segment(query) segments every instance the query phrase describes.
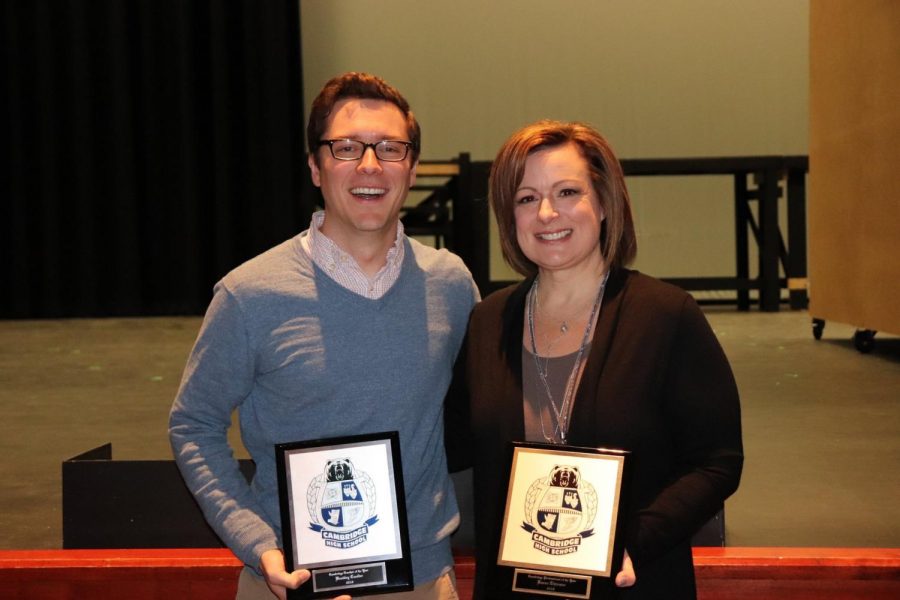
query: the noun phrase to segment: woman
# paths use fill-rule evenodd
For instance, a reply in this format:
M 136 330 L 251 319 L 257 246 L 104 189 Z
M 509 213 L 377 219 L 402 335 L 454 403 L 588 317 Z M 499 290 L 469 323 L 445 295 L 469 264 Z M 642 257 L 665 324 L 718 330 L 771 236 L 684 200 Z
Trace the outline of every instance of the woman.
M 494 293 L 477 306 L 471 317 L 464 359 L 469 400 L 448 404 L 449 455 L 455 464 L 473 463 L 476 513 L 476 598 L 493 600 L 510 596 L 510 571 L 495 568 L 509 472 L 508 442 L 520 440 L 624 448 L 632 453 L 632 474 L 627 502 L 623 569 L 608 585 L 605 596 L 627 598 L 692 598 L 696 596 L 690 545 L 691 535 L 718 511 L 738 485 L 743 461 L 738 394 L 728 362 L 712 331 L 692 297 L 680 289 L 625 268 L 635 257 L 636 243 L 630 204 L 621 167 L 604 137 L 584 124 L 542 121 L 518 130 L 502 147 L 491 169 L 490 202 L 498 223 L 504 259 L 527 279 L 522 283 Z

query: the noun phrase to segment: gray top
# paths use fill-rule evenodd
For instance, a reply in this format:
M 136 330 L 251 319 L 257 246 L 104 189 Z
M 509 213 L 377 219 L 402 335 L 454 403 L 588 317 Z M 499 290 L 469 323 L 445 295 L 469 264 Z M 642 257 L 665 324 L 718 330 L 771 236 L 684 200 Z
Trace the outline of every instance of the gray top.
M 544 385 L 538 373 L 534 354 L 523 345 L 522 350 L 523 382 L 523 397 L 526 441 L 541 442 L 562 443 L 558 430 L 556 417 L 553 413 Z M 557 357 L 545 357 L 538 355 L 538 360 L 546 372 L 546 379 L 552 395 L 558 409 L 562 408 L 566 385 L 579 352 L 575 351 L 569 354 Z M 573 389 L 573 399 L 569 401 L 567 418 L 571 415 L 574 397 Z

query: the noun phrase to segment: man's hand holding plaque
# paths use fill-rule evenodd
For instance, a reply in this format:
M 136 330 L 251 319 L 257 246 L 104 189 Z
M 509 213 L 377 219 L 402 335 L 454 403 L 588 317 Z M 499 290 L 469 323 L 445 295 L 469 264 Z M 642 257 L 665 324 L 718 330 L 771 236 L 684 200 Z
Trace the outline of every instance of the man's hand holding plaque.
M 399 443 L 399 435 L 395 432 L 382 433 L 276 445 L 284 549 L 284 570 L 271 569 L 275 576 L 266 578 L 271 589 L 278 595 L 278 587 L 287 588 L 286 598 L 332 598 L 343 594 L 410 590 L 413 586 Z M 299 581 L 296 592 L 289 588 Z

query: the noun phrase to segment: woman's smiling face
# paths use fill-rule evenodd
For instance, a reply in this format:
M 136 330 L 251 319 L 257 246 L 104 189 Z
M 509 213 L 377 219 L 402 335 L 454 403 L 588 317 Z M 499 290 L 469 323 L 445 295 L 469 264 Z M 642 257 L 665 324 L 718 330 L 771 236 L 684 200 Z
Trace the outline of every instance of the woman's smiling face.
M 574 143 L 538 149 L 526 159 L 524 174 L 515 196 L 515 217 L 517 240 L 522 252 L 542 270 L 562 270 L 594 264 L 599 258 L 601 263 L 600 236 L 602 222 L 605 216 L 591 179 L 588 164 Z

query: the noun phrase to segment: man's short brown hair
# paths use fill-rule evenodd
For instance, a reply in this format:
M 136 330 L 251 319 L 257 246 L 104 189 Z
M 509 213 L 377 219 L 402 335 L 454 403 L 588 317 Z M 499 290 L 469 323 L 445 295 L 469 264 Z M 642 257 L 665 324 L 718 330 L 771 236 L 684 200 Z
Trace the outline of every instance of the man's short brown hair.
M 337 102 L 343 99 L 350 98 L 383 100 L 392 103 L 400 109 L 406 120 L 408 138 L 412 145 L 410 151 L 413 164 L 418 160 L 421 144 L 421 132 L 420 127 L 406 100 L 398 90 L 378 77 L 367 73 L 349 72 L 335 77 L 328 81 L 312 103 L 307 128 L 307 138 L 308 148 L 318 165 L 318 142 L 322 140 L 327 126 L 327 120 Z

